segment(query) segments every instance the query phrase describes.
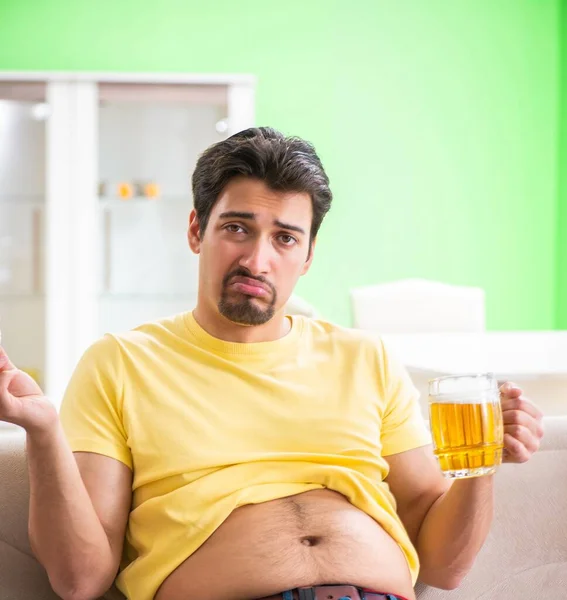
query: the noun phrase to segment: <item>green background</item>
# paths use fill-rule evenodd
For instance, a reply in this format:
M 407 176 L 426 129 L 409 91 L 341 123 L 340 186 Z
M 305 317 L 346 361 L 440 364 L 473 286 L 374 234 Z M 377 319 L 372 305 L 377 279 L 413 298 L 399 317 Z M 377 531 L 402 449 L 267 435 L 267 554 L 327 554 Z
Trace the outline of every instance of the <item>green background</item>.
M 560 133 L 558 159 L 558 199 L 556 225 L 556 243 L 557 247 L 556 256 L 556 329 L 567 329 L 567 169 L 563 166 L 567 160 L 567 44 L 561 40 L 567 35 L 567 6 L 563 1 L 560 6 L 560 25 L 559 29 L 560 41 L 560 71 L 559 75 Z
M 453 283 L 482 286 L 487 291 L 487 321 L 490 329 L 546 329 L 567 326 L 567 181 L 562 165 L 567 159 L 566 93 L 561 87 L 567 73 L 567 53 L 560 43 L 566 15 L 559 0 L 377 0 L 329 1 L 287 0 L 283 3 L 255 1 L 123 0 L 0 0 L 0 70 L 54 70 L 231 72 L 252 73 L 258 77 L 257 123 L 271 125 L 315 142 L 330 176 L 336 200 L 321 233 L 312 270 L 297 290 L 328 318 L 350 324 L 349 288 L 404 277 L 425 277 Z

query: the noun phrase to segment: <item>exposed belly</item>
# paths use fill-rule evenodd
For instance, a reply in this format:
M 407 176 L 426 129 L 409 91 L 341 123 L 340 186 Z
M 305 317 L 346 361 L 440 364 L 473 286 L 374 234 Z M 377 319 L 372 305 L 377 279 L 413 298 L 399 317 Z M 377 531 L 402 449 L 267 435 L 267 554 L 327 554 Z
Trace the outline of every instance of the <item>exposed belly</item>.
M 182 563 L 163 583 L 156 596 L 156 600 L 187 600 L 197 598 L 205 600 L 248 600 L 260 598 L 298 587 L 337 583 L 349 584 L 404 596 L 411 600 L 415 598 L 407 562 L 397 543 L 370 517 L 349 503 L 341 494 L 328 490 L 316 490 L 266 503 L 239 507 L 196 552 Z

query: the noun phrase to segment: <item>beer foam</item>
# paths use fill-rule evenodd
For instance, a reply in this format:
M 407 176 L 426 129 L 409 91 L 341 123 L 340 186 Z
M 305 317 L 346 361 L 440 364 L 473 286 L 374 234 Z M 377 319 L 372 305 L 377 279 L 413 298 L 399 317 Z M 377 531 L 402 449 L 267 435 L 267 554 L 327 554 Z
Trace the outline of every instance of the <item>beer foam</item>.
M 431 387 L 435 389 L 435 393 L 430 393 L 430 402 L 456 403 L 460 404 L 483 403 L 499 400 L 499 392 L 496 380 L 493 377 L 478 375 L 465 376 L 446 377 L 431 381 Z
M 497 390 L 488 390 L 483 392 L 472 392 L 457 394 L 444 394 L 430 395 L 429 398 L 430 403 L 457 404 L 482 404 L 494 402 L 499 402 L 499 394 Z

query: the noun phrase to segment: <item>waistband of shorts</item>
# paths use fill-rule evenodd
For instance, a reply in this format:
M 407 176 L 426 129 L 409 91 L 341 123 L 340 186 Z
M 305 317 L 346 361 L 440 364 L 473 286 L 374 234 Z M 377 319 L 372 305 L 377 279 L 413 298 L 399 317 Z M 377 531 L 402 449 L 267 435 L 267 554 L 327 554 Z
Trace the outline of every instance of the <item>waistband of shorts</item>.
M 408 600 L 400 595 L 367 589 L 349 585 L 322 585 L 311 587 L 294 589 L 285 591 L 275 595 L 264 598 L 263 600 Z

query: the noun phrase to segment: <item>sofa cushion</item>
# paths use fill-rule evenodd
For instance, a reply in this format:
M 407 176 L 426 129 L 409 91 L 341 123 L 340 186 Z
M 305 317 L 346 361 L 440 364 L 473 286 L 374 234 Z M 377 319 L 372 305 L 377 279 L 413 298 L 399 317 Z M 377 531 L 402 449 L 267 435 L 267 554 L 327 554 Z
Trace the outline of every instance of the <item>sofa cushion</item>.
M 518 600 L 538 598 L 567 598 L 567 417 L 545 418 L 545 435 L 541 449 L 525 464 L 501 466 L 495 478 L 496 501 L 495 520 L 487 541 L 480 553 L 472 570 L 458 589 L 451 591 L 440 591 L 417 584 L 418 600 L 496 600 L 503 599 Z
M 52 591 L 45 571 L 33 556 L 30 547 L 27 532 L 27 525 L 29 505 L 29 488 L 25 455 L 25 433 L 20 429 L 1 426 L 0 432 L 0 600 L 56 600 L 60 597 Z M 105 595 L 103 600 L 123 600 L 124 596 L 114 588 Z
M 55 600 L 59 598 L 51 590 L 45 571 L 33 557 L 29 544 L 27 533 L 27 524 L 29 503 L 28 498 L 29 490 L 24 450 L 25 435 L 17 428 L 9 429 L 3 427 L 0 431 L 0 597 L 4 600 Z
M 546 433 L 541 450 L 525 465 L 503 465 L 496 477 L 496 508 L 495 521 L 487 542 L 469 575 L 458 590 L 447 592 L 417 585 L 418 600 L 526 600 L 539 597 L 567 598 L 567 483 L 567 417 L 550 417 L 545 420 Z M 25 438 L 21 430 L 0 428 L 0 599 L 5 600 L 56 600 L 57 596 L 51 591 L 45 572 L 32 556 L 27 536 L 28 486 L 24 447 Z M 105 600 L 117 600 L 123 597 L 115 589 L 105 595 Z

